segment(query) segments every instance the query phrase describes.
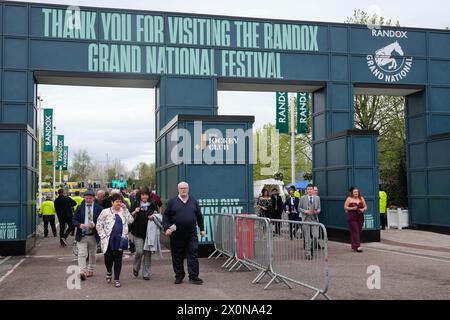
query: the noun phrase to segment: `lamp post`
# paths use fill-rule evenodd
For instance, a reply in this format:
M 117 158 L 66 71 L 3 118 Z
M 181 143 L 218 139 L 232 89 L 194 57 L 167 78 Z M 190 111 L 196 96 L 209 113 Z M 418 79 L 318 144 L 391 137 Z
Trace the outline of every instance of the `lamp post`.
M 290 124 L 291 130 L 290 128 L 291 134 L 291 182 L 295 187 L 295 134 L 296 136 L 295 127 L 295 109 L 294 105 L 292 105 L 292 109 L 290 115 L 291 115 Z
M 37 99 L 38 103 L 37 108 L 37 113 L 38 141 L 38 160 L 39 164 L 38 173 L 38 205 L 40 209 L 42 202 L 42 131 L 41 112 L 42 108 L 41 107 L 41 102 L 43 101 L 42 97 L 38 96 Z

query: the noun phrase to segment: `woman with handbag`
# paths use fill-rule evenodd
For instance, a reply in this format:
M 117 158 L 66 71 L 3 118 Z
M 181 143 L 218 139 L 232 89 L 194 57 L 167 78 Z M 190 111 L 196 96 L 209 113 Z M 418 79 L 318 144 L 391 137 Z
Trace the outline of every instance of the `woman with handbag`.
M 128 224 L 132 223 L 134 219 L 123 202 L 123 198 L 121 194 L 113 194 L 111 198 L 112 207 L 104 210 L 101 212 L 98 218 L 96 228 L 101 240 L 101 248 L 104 255 L 105 264 L 107 271 L 106 281 L 111 284 L 112 278 L 112 270 L 114 266 L 114 273 L 115 287 L 119 287 L 121 286 L 119 278 L 122 266 L 123 250 L 128 249 Z
M 131 225 L 131 233 L 134 237 L 136 252 L 133 267 L 133 276 L 138 277 L 142 262 L 142 258 L 144 258 L 143 278 L 145 280 L 150 280 L 151 253 L 152 252 L 144 249 L 144 245 L 146 241 L 148 225 L 149 220 L 153 221 L 153 215 L 158 210 L 157 206 L 150 200 L 151 191 L 147 188 L 144 188 L 137 196 L 135 203 L 134 202 L 131 208 L 131 213 L 135 221 Z

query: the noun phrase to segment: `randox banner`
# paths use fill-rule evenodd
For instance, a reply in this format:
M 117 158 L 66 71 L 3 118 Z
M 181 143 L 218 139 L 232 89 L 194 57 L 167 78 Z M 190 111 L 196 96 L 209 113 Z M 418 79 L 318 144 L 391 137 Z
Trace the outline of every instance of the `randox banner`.
M 64 146 L 63 151 L 63 157 L 62 170 L 68 170 L 68 151 L 69 147 L 68 146 Z
M 53 150 L 53 109 L 44 109 L 44 113 L 43 132 L 43 151 L 46 152 L 52 152 Z
M 300 92 L 298 93 L 297 94 L 297 133 L 300 134 L 305 134 L 309 132 L 308 120 L 309 116 L 309 93 Z
M 286 92 L 276 92 L 276 127 L 279 131 L 279 133 L 289 133 L 289 114 L 288 93 Z
M 58 135 L 57 138 L 57 159 L 56 166 L 58 167 L 63 165 L 63 161 L 64 145 L 64 135 Z

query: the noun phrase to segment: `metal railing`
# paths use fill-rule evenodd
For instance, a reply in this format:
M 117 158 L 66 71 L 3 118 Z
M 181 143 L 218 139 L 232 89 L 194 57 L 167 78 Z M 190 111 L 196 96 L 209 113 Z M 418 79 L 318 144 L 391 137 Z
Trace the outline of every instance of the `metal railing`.
M 272 227 L 273 237 L 271 237 L 272 247 L 271 253 L 272 257 L 272 267 L 275 274 L 288 281 L 311 289 L 316 292 L 312 299 L 322 294 L 326 299 L 331 299 L 327 294 L 329 282 L 328 263 L 328 244 L 327 233 L 324 225 L 317 222 L 306 222 L 279 220 L 271 220 L 270 222 Z
M 273 271 L 272 264 L 272 254 L 271 241 L 272 233 L 269 219 L 259 217 L 252 215 L 237 215 L 236 220 L 238 252 L 237 260 L 249 268 L 252 267 L 261 271 L 251 283 L 258 283 L 266 276 L 271 277 L 269 283 L 275 282 L 283 282 L 287 287 L 291 288 L 291 286 L 282 278 Z M 269 286 L 267 285 L 265 289 Z
M 216 214 L 214 217 L 215 226 L 214 230 L 215 240 L 214 244 L 215 246 L 215 251 L 207 258 L 209 259 L 213 258 L 217 259 L 222 256 L 224 256 L 228 259 L 222 264 L 222 268 L 229 268 L 229 271 L 231 271 L 237 266 L 241 267 L 242 263 L 237 258 L 237 244 L 235 222 L 235 216 L 231 214 Z M 218 253 L 216 257 L 215 255 Z
M 327 294 L 329 284 L 328 263 L 328 240 L 325 226 L 317 222 L 304 222 L 284 220 L 272 220 L 251 215 L 215 214 L 215 251 L 210 255 L 209 260 L 219 253 L 216 259 L 224 255 L 227 259 L 222 266 L 230 271 L 237 271 L 244 267 L 249 270 L 255 269 L 260 271 L 252 283 L 260 283 L 264 277 L 269 276 L 269 281 L 263 289 L 267 289 L 274 283 L 282 283 L 292 289 L 291 282 L 316 291 L 312 299 L 316 299 L 319 295 L 323 295 L 326 299 L 331 299 Z

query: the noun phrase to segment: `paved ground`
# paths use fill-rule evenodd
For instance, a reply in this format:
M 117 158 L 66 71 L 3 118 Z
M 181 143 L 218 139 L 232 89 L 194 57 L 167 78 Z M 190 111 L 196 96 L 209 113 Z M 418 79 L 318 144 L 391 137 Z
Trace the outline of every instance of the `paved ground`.
M 138 299 L 260 299 L 268 300 L 281 299 L 308 299 L 313 295 L 311 290 L 298 286 L 288 289 L 279 284 L 275 284 L 267 290 L 263 290 L 263 284 L 250 284 L 258 272 L 252 271 L 229 272 L 221 268 L 222 259 L 214 260 L 200 259 L 201 276 L 205 281 L 205 285 L 197 286 L 185 282 L 180 285 L 174 285 L 169 251 L 163 252 L 163 260 L 153 260 L 151 281 L 145 281 L 140 278 L 134 278 L 131 273 L 133 256 L 126 255 L 121 279 L 122 288 L 115 288 L 105 282 L 104 278 L 105 272 L 102 256 L 98 254 L 96 276 L 82 283 L 81 290 L 67 288 L 67 280 L 70 275 L 66 273 L 68 267 L 77 264 L 70 247 L 61 248 L 53 237 L 39 241 L 37 248 L 27 257 L 0 257 L 0 299 L 117 299 L 121 298 Z M 355 253 L 350 250 L 348 244 L 329 242 L 329 272 L 330 278 L 329 295 L 334 299 L 450 299 L 450 236 L 426 232 L 409 230 L 389 230 L 382 233 L 382 243 L 364 244 L 365 253 Z M 379 266 L 381 273 L 381 289 L 368 290 L 366 282 L 369 276 L 366 269 L 372 265 Z

